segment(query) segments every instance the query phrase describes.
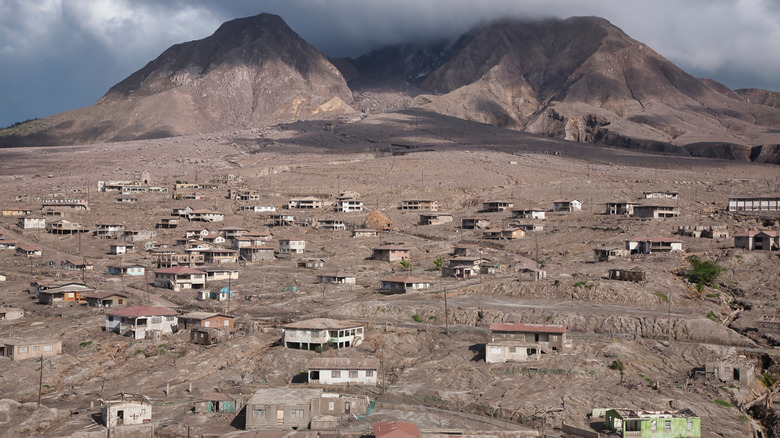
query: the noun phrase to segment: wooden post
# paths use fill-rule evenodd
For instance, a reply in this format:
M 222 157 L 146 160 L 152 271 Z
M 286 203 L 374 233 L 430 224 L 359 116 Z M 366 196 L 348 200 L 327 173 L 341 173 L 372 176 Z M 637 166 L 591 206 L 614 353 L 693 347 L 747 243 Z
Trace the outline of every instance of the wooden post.
M 41 355 L 40 362 L 40 370 L 39 387 L 38 400 L 38 404 L 39 408 L 41 406 L 42 388 L 43 368 L 44 364 L 44 359 L 43 355 Z
M 166 391 L 165 389 L 166 395 L 166 399 L 168 395 L 169 395 L 170 391 L 170 384 L 168 383 L 166 383 Z
M 444 288 L 444 296 L 445 316 L 445 334 L 449 334 L 448 323 L 448 311 L 447 294 L 446 285 Z

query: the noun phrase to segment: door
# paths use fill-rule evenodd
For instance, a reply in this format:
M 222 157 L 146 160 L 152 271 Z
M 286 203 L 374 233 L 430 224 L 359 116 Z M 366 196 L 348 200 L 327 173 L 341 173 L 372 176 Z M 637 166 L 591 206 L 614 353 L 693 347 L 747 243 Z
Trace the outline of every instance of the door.
M 350 414 L 351 409 L 351 405 L 350 402 L 345 402 L 345 414 Z
M 118 412 L 117 410 L 117 425 L 121 425 L 123 424 L 124 416 L 124 412 L 123 410 L 119 410 Z
M 284 411 L 280 409 L 281 410 L 277 410 L 277 424 L 282 425 L 284 424 Z

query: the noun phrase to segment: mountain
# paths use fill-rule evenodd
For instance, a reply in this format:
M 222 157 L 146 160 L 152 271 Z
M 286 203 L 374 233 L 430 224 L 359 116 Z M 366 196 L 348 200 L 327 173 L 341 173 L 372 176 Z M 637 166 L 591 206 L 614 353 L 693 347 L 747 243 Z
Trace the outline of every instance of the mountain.
M 326 113 L 332 115 L 353 110 L 347 105 L 352 99 L 352 94 L 341 74 L 326 58 L 289 28 L 279 16 L 267 14 L 224 22 L 213 34 L 205 39 L 174 45 L 148 64 L 111 88 L 94 106 L 61 114 L 23 126 L 18 135 L 5 138 L 1 143 L 43 144 L 73 144 L 161 137 L 209 132 L 231 128 L 245 128 L 314 117 Z

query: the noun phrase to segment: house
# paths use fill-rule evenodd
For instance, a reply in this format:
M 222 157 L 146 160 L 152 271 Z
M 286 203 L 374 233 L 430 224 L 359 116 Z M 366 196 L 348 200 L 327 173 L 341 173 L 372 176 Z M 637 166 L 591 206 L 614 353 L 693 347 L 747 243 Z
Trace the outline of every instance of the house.
M 31 229 L 35 230 L 40 229 L 46 229 L 46 221 L 45 217 L 25 216 L 27 217 L 22 217 L 17 220 L 17 224 L 19 228 L 26 230 Z
M 483 202 L 483 206 L 482 211 L 485 212 L 501 212 L 511 208 L 514 206 L 514 202 L 503 200 L 497 201 L 491 201 Z
M 154 337 L 158 337 L 162 334 L 168 334 L 178 331 L 178 313 L 170 308 L 160 307 L 138 306 L 134 306 L 123 309 L 106 312 L 106 320 L 105 327 L 106 331 L 111 331 L 121 334 L 125 334 L 137 340 Z
M 185 207 L 176 207 L 172 208 L 171 216 L 188 217 L 189 215 L 193 210 L 192 208 L 188 206 L 183 206 Z
M 156 228 L 166 229 L 170 229 L 177 228 L 180 222 L 180 217 L 166 217 L 159 220 L 161 221 L 156 224 Z
M 358 212 L 363 211 L 363 202 L 357 199 L 349 198 L 345 199 L 339 199 L 336 204 L 336 211 L 345 213 L 352 212 Z
M 7 357 L 13 360 L 38 359 L 42 357 L 50 357 L 62 354 L 62 341 L 56 340 L 35 340 L 16 338 L 0 338 L 0 357 Z
M 313 407 L 319 408 L 319 403 L 315 403 L 322 395 L 322 389 L 296 388 L 264 388 L 259 390 L 246 402 L 245 430 L 264 429 L 307 429 L 313 417 L 320 415 L 319 409 L 312 411 Z
M 207 228 L 199 227 L 192 227 L 185 230 L 185 238 L 190 239 L 188 238 L 193 238 L 200 239 L 211 234 Z
M 485 359 L 486 363 L 499 363 L 514 362 L 537 361 L 541 359 L 541 350 L 538 344 L 526 341 L 522 339 L 503 339 L 495 341 L 487 342 L 485 349 Z
M 195 401 L 194 412 L 197 413 L 206 413 L 210 412 L 219 413 L 235 413 L 241 408 L 242 396 L 232 396 L 228 394 L 220 393 L 210 393 L 203 395 Z
M 367 229 L 363 228 L 364 229 L 358 229 L 352 230 L 352 237 L 355 238 L 374 237 L 378 236 L 378 230 L 371 229 Z
M 229 188 L 228 191 L 227 199 L 237 200 L 242 201 L 253 201 L 261 199 L 261 193 L 257 190 L 243 189 L 237 189 Z
M 755 230 L 746 231 L 734 234 L 734 248 L 742 248 L 750 250 L 755 250 L 755 236 L 761 231 Z
M 549 348 L 554 351 L 562 350 L 570 344 L 566 338 L 566 326 L 558 324 L 534 324 L 512 323 L 495 323 L 490 325 L 491 335 L 491 342 L 495 342 L 500 340 L 515 339 L 537 344 L 545 348 Z
M 731 212 L 743 212 L 766 211 L 780 211 L 780 195 L 776 194 L 769 194 L 767 195 L 743 195 L 731 197 L 728 202 L 727 210 Z
M 211 299 L 219 301 L 219 302 L 231 300 L 234 296 L 234 292 L 227 287 L 223 287 L 208 291 L 200 290 L 198 293 L 197 299 L 203 301 L 207 299 Z
M 258 213 L 267 212 L 276 212 L 276 208 L 273 206 L 249 206 L 243 205 L 238 207 L 237 212 L 254 212 Z
M 202 241 L 207 244 L 211 245 L 215 245 L 225 243 L 226 241 L 225 237 L 223 235 L 216 233 L 211 233 L 207 235 L 202 237 Z
M 302 198 L 293 198 L 288 201 L 288 209 L 321 209 L 323 206 L 323 202 L 321 199 L 314 197 L 304 197 Z
M 560 212 L 568 212 L 581 211 L 582 207 L 581 201 L 574 199 L 576 200 L 557 200 L 553 201 L 553 211 Z
M 248 229 L 240 227 L 228 226 L 230 227 L 223 227 L 218 230 L 219 234 L 225 238 L 223 239 L 232 239 L 243 235 L 250 232 Z
M 761 231 L 754 236 L 754 249 L 757 250 L 776 251 L 780 250 L 780 230 L 771 230 L 767 231 Z
M 109 254 L 114 255 L 122 255 L 128 253 L 135 253 L 135 245 L 131 243 L 119 243 L 117 244 L 113 244 L 109 245 Z
M 312 350 L 328 344 L 336 348 L 350 347 L 359 345 L 366 338 L 363 324 L 346 321 L 341 321 L 324 318 L 314 318 L 284 325 L 282 335 L 282 344 L 284 348 L 291 348 L 307 350 Z
M 317 274 L 317 283 L 326 284 L 356 284 L 356 278 L 354 275 L 343 273 L 330 273 L 326 274 Z
M 61 267 L 66 270 L 72 270 L 70 271 L 79 270 L 94 270 L 94 265 L 90 262 L 85 259 L 79 260 L 72 259 L 68 259 L 61 262 Z
M 526 237 L 526 232 L 518 228 L 508 228 L 506 229 L 495 229 L 485 230 L 482 235 L 483 239 L 492 240 L 513 240 L 522 238 Z
M 345 384 L 353 384 L 376 385 L 379 366 L 379 360 L 372 358 L 359 359 L 339 357 L 318 357 L 310 360 L 307 367 L 309 383 L 316 383 L 324 385 Z
M 627 215 L 631 216 L 634 212 L 634 207 L 638 205 L 637 203 L 624 200 L 617 201 L 613 201 L 605 203 L 605 215 Z
M 633 217 L 646 218 L 669 218 L 678 217 L 680 213 L 679 207 L 667 205 L 635 205 L 634 210 Z
M 239 258 L 244 261 L 250 262 L 271 261 L 275 260 L 274 252 L 274 248 L 270 246 L 261 245 L 259 246 L 248 246 L 239 248 Z
M 647 191 L 642 193 L 645 199 L 672 199 L 676 200 L 679 196 L 679 193 L 674 191 Z
M 319 219 L 316 224 L 316 228 L 324 230 L 336 231 L 345 230 L 346 226 L 343 220 L 329 219 Z
M 133 196 L 128 196 L 125 195 L 115 198 L 115 202 L 117 203 L 126 204 L 137 204 L 138 200 L 138 198 Z
M 225 268 L 219 267 L 205 267 L 200 270 L 206 273 L 206 281 L 229 281 L 238 279 L 239 277 L 240 270 L 236 269 Z
M 702 237 L 714 239 L 729 238 L 728 226 L 724 225 L 718 225 L 704 226 L 698 225 L 692 226 L 689 225 L 685 226 L 678 226 L 677 233 L 682 236 L 698 238 Z
M 63 219 L 52 223 L 46 224 L 46 230 L 48 233 L 61 235 L 68 234 L 76 234 L 89 231 L 87 228 L 77 223 L 74 223 Z
M 235 317 L 225 314 L 220 313 L 202 312 L 198 311 L 196 312 L 192 312 L 179 316 L 179 320 L 182 324 L 184 329 L 201 328 L 215 328 L 231 332 L 234 330 L 235 321 Z
M 403 200 L 399 209 L 404 210 L 423 210 L 438 211 L 438 202 L 434 200 Z
M 0 307 L 0 321 L 10 321 L 20 319 L 24 317 L 24 310 L 20 308 Z
M 433 225 L 440 225 L 454 221 L 452 214 L 440 213 L 430 213 L 428 214 L 420 214 L 419 224 L 424 226 Z
M 652 239 L 644 238 L 638 238 L 628 239 L 625 241 L 627 250 L 632 254 L 642 254 L 665 253 L 683 250 L 682 245 L 682 241 L 672 238 L 657 237 Z
M 211 345 L 219 343 L 224 335 L 222 333 L 219 329 L 215 328 L 193 327 L 190 331 L 190 342 L 195 344 L 202 345 Z
M 272 214 L 268 216 L 268 220 L 267 225 L 272 227 L 275 226 L 290 226 L 294 225 L 294 216 L 290 214 Z
M 287 238 L 279 238 L 279 253 L 284 254 L 297 254 L 304 253 L 306 241 L 297 237 L 289 237 Z
M 411 422 L 401 421 L 392 421 L 390 422 L 382 422 L 374 423 L 373 426 L 374 434 L 375 438 L 421 438 L 421 433 L 416 424 Z
M 646 280 L 646 276 L 645 272 L 637 268 L 629 269 L 622 269 L 614 268 L 608 270 L 608 278 L 611 280 L 638 282 L 644 281 Z
M 141 276 L 145 275 L 145 266 L 138 264 L 121 264 L 117 265 L 111 265 L 107 266 L 107 274 L 111 275 L 132 276 Z
M 17 249 L 18 245 L 18 243 L 19 242 L 10 240 L 0 239 L 0 249 Z
M 73 280 L 65 280 L 43 279 L 35 282 L 31 283 L 31 287 L 34 289 L 36 298 L 42 292 L 55 289 L 67 288 L 71 290 L 79 290 L 87 292 L 91 291 L 84 282 Z
M 124 392 L 108 400 L 101 400 L 101 417 L 104 424 L 110 430 L 116 426 L 149 424 L 151 429 L 152 417 L 152 403 L 150 399 L 140 394 L 129 394 Z M 114 436 L 117 432 L 112 432 L 110 436 Z
M 461 219 L 461 229 L 484 229 L 490 226 L 490 220 L 486 218 L 480 217 L 466 217 Z
M 371 259 L 392 262 L 401 261 L 410 259 L 410 249 L 405 247 L 390 245 L 385 245 L 372 249 Z
M 605 426 L 614 432 L 618 432 L 619 436 L 626 438 L 701 437 L 701 429 L 700 418 L 689 409 L 660 411 L 637 411 L 625 409 L 608 409 L 605 414 Z
M 535 267 L 523 267 L 517 270 L 521 281 L 538 281 L 546 279 L 547 275 L 546 271 L 539 269 Z
M 594 258 L 594 262 L 607 262 L 614 259 L 628 256 L 629 250 L 616 247 L 610 248 L 593 248 Z
M 481 253 L 481 249 L 479 245 L 473 244 L 465 244 L 461 243 L 463 244 L 458 244 L 453 247 L 453 255 L 458 256 L 470 256 L 475 255 Z
M 720 384 L 741 384 L 747 386 L 751 384 L 755 379 L 755 364 L 743 359 L 726 359 L 722 360 L 711 361 L 706 363 L 704 368 L 705 378 L 716 381 Z
M 116 238 L 121 235 L 125 228 L 125 225 L 121 223 L 99 223 L 95 225 L 94 237 L 103 238 Z
M 42 257 L 42 249 L 40 246 L 24 244 L 16 247 L 16 253 L 28 257 Z
M 239 251 L 234 249 L 214 248 L 205 249 L 197 251 L 202 254 L 204 258 L 204 263 L 222 265 L 220 264 L 236 263 L 239 255 Z
M 175 291 L 179 291 L 183 289 L 201 289 L 205 287 L 206 281 L 206 273 L 203 271 L 182 266 L 175 266 L 173 267 L 161 269 L 155 272 L 154 286 L 157 287 L 172 289 Z
M 544 225 L 537 223 L 515 223 L 513 226 L 528 233 L 529 232 L 542 232 L 544 229 Z
M 217 222 L 222 222 L 224 219 L 224 214 L 221 212 L 209 210 L 195 210 L 191 212 L 187 216 L 190 221 Z
M 545 220 L 546 218 L 545 211 L 540 209 L 526 208 L 524 209 L 516 209 L 512 210 L 512 214 L 511 218 L 520 219 L 526 219 Z
M 325 260 L 321 258 L 306 258 L 308 259 L 303 259 L 297 262 L 297 267 L 307 269 L 318 269 L 324 267 Z
M 388 293 L 405 293 L 414 290 L 430 289 L 430 282 L 416 277 L 408 276 L 396 276 L 381 280 L 381 290 Z
M 112 292 L 97 292 L 87 295 L 85 295 L 84 298 L 87 304 L 92 307 L 116 307 L 128 305 L 128 296 L 122 293 Z
M 485 265 L 485 266 L 489 265 L 489 260 L 479 257 L 458 256 L 448 260 L 448 265 L 442 268 L 442 277 L 467 278 L 477 277 L 482 271 L 482 266 Z
M 126 241 L 133 241 L 131 242 L 153 239 L 156 235 L 156 230 L 135 230 L 125 229 L 121 234 L 119 238 Z

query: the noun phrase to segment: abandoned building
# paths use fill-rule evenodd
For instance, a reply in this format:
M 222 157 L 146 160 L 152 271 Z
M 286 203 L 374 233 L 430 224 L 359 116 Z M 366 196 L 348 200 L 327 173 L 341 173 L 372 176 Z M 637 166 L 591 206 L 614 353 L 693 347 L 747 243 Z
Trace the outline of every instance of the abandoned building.
M 140 394 L 133 394 L 121 393 L 108 400 L 101 400 L 101 418 L 105 426 L 109 429 L 119 426 L 130 425 L 136 425 L 148 423 L 151 425 L 152 419 L 152 403 L 150 399 Z
M 179 316 L 179 321 L 181 322 L 184 329 L 201 328 L 215 328 L 230 332 L 234 330 L 235 320 L 233 316 L 221 313 L 207 312 L 198 311 L 196 312 L 192 312 Z
M 48 233 L 61 235 L 70 234 L 76 234 L 90 231 L 87 228 L 77 223 L 74 223 L 63 219 L 47 224 L 46 225 L 46 230 Z
M 42 357 L 50 357 L 62 354 L 62 341 L 56 340 L 36 340 L 16 338 L 0 338 L 0 357 L 7 357 L 12 360 L 38 359 Z
M 686 226 L 678 226 L 677 233 L 682 236 L 698 238 L 704 237 L 705 238 L 718 239 L 729 238 L 728 226 L 724 225 L 712 225 L 708 226 L 696 225 L 694 226 L 688 225 Z
M 780 250 L 780 230 L 771 230 L 765 231 L 751 230 L 743 232 L 734 235 L 734 247 L 738 248 L 742 248 L 750 250 L 757 250 L 776 251 Z
M 549 348 L 553 351 L 560 351 L 570 345 L 570 341 L 566 340 L 566 325 L 556 324 L 534 324 L 512 323 L 495 323 L 490 325 L 491 335 L 491 343 L 502 340 L 515 339 L 522 340 L 540 345 L 545 348 Z
M 271 227 L 280 226 L 290 226 L 294 225 L 294 216 L 290 214 L 271 214 L 267 216 L 268 220 L 267 221 L 267 225 Z
M 135 252 L 135 245 L 131 243 L 119 243 L 115 244 L 109 244 L 109 254 L 114 255 L 122 255 L 127 253 L 131 253 Z
M 505 229 L 491 229 L 483 231 L 482 238 L 489 240 L 513 240 L 527 237 L 526 236 L 526 232 L 524 230 L 517 228 L 507 228 Z
M 310 360 L 307 369 L 309 382 L 327 385 L 350 384 L 376 385 L 379 366 L 379 360 L 372 358 L 359 359 L 340 357 L 318 357 Z
M 297 237 L 289 237 L 285 238 L 279 238 L 279 254 L 299 254 L 304 253 L 306 244 L 305 240 Z
M 571 200 L 557 200 L 553 201 L 553 211 L 558 212 L 568 212 L 581 211 L 582 207 L 582 202 L 578 200 L 575 199 Z
M 226 413 L 230 414 L 235 413 L 241 409 L 243 398 L 239 395 L 233 395 L 215 392 L 213 393 L 204 394 L 195 400 L 193 409 L 195 413 Z
M 634 208 L 633 217 L 642 218 L 669 218 L 678 217 L 680 214 L 680 210 L 678 206 L 662 205 L 636 205 Z
M 426 280 L 410 276 L 396 276 L 381 280 L 381 291 L 388 293 L 404 293 L 416 290 L 422 290 L 430 288 L 430 283 Z
M 646 199 L 672 199 L 676 200 L 679 196 L 679 193 L 675 191 L 645 191 L 642 196 Z
M 24 316 L 24 310 L 20 308 L 0 307 L 0 321 L 11 321 L 23 318 Z
M 352 347 L 360 344 L 365 338 L 364 328 L 362 324 L 346 321 L 341 321 L 324 318 L 316 318 L 283 325 L 282 340 L 282 345 L 287 348 L 311 350 L 328 345 L 338 348 Z
M 128 305 L 128 295 L 116 292 L 96 292 L 84 296 L 84 299 L 89 306 L 94 307 L 118 307 Z
M 541 350 L 538 344 L 534 343 L 529 343 L 522 339 L 504 339 L 496 341 L 488 342 L 485 347 L 485 359 L 486 363 L 499 363 L 514 362 L 537 361 L 541 359 Z
M 608 278 L 611 280 L 638 282 L 645 281 L 646 277 L 645 271 L 641 270 L 637 268 L 627 269 L 614 268 L 608 270 Z
M 355 212 L 359 212 L 363 211 L 363 202 L 358 199 L 349 198 L 345 199 L 339 199 L 336 204 L 336 211 L 344 213 Z
M 72 303 L 81 303 L 85 302 L 86 294 L 93 292 L 95 290 L 79 285 L 65 285 L 60 287 L 48 288 L 47 289 L 38 291 L 37 294 L 39 304 L 48 305 L 52 306 L 56 305 Z
M 244 261 L 250 262 L 271 261 L 275 260 L 274 251 L 274 247 L 264 246 L 248 246 L 239 248 L 239 258 Z
M 46 217 L 25 216 L 18 219 L 17 224 L 18 227 L 24 230 L 38 230 L 46 228 Z
M 343 220 L 333 219 L 321 219 L 316 222 L 316 228 L 319 229 L 329 231 L 341 231 L 346 229 L 346 225 Z
M 485 212 L 501 212 L 510 209 L 515 205 L 512 201 L 500 200 L 497 201 L 491 201 L 483 202 L 482 211 Z
M 316 282 L 322 284 L 347 284 L 356 285 L 356 279 L 355 275 L 347 273 L 325 273 L 321 274 L 318 274 Z
M 295 198 L 289 200 L 287 205 L 288 209 L 319 209 L 323 208 L 323 202 L 321 199 L 314 197 L 306 197 L 302 198 Z
M 309 269 L 318 269 L 323 268 L 325 264 L 325 260 L 321 258 L 304 258 L 306 259 L 299 260 L 296 265 L 298 268 Z
M 480 217 L 466 217 L 461 219 L 461 229 L 484 229 L 490 226 L 490 220 L 486 218 Z
M 731 197 L 729 198 L 727 210 L 731 212 L 744 212 L 767 211 L 780 211 L 780 195 L 776 194 L 767 194 L 765 195 L 743 195 Z
M 410 259 L 410 249 L 405 247 L 393 245 L 385 245 L 372 249 L 371 259 L 392 262 L 398 262 Z
M 118 265 L 111 265 L 107 266 L 107 272 L 109 275 L 132 276 L 141 276 L 145 275 L 145 268 L 143 265 L 135 264 L 120 264 Z
M 124 309 L 106 312 L 106 320 L 105 327 L 106 331 L 112 331 L 116 333 L 129 336 L 135 340 L 158 337 L 163 334 L 168 334 L 178 331 L 178 313 L 170 308 L 161 307 L 139 306 L 133 306 Z
M 420 200 L 415 199 L 415 200 L 403 200 L 399 209 L 404 210 L 421 210 L 438 211 L 438 202 L 434 200 Z
M 156 228 L 166 229 L 170 229 L 177 228 L 181 220 L 177 217 L 167 217 L 165 218 L 161 218 L 159 222 L 156 224 Z
M 357 238 L 376 237 L 380 231 L 372 229 L 362 228 L 360 229 L 356 229 L 352 230 L 352 236 L 353 238 Z
M 455 219 L 453 217 L 451 214 L 443 213 L 426 213 L 420 215 L 419 221 L 419 225 L 426 226 L 436 225 L 440 225 L 451 222 Z
M 187 217 L 191 221 L 216 222 L 220 222 L 224 221 L 224 215 L 222 212 L 207 210 L 196 210 L 189 212 Z
M 636 203 L 624 200 L 617 201 L 613 201 L 605 203 L 605 215 L 633 215 L 634 209 L 638 204 Z
M 680 437 L 701 437 L 701 431 L 700 418 L 689 409 L 662 411 L 637 411 L 625 409 L 611 409 L 606 411 L 605 418 L 605 426 L 612 431 L 617 432 L 624 438 L 650 438 L 667 436 Z
M 464 279 L 476 277 L 483 273 L 483 265 L 487 267 L 493 264 L 489 260 L 481 257 L 458 256 L 449 259 L 446 266 L 442 267 L 442 277 L 451 277 Z
M 682 245 L 682 241 L 673 238 L 657 237 L 655 238 L 638 238 L 628 239 L 625 241 L 627 250 L 632 254 L 648 254 L 661 253 L 678 252 L 683 250 Z
M 628 256 L 629 252 L 628 250 L 620 248 L 593 248 L 594 258 L 594 262 L 607 262 L 611 260 Z
M 249 430 L 264 429 L 303 429 L 314 428 L 326 422 L 331 430 L 335 425 L 335 417 L 365 414 L 369 406 L 369 401 L 366 396 L 326 393 L 320 388 L 269 388 L 257 390 L 251 398 L 246 402 L 245 429 Z M 276 438 L 284 438 L 280 435 L 267 435 Z M 262 433 L 274 433 L 274 431 L 265 431 Z M 316 438 L 310 435 L 302 438 Z
M 546 216 L 545 211 L 541 209 L 527 208 L 522 209 L 513 209 L 511 218 L 516 219 L 524 219 L 545 220 Z
M 164 268 L 155 272 L 154 283 L 155 287 L 167 288 L 176 291 L 191 289 L 201 289 L 205 287 L 206 283 L 206 273 L 203 271 L 183 266 L 176 266 L 168 268 Z

